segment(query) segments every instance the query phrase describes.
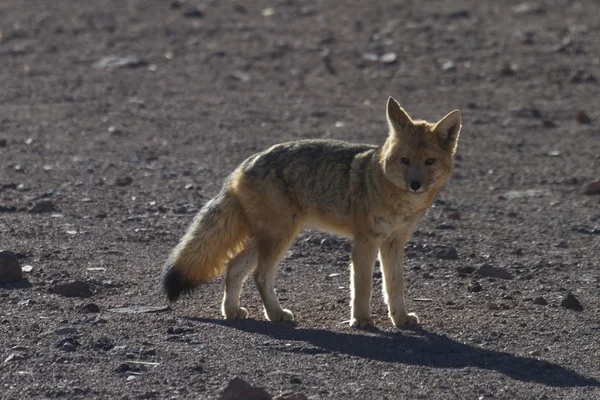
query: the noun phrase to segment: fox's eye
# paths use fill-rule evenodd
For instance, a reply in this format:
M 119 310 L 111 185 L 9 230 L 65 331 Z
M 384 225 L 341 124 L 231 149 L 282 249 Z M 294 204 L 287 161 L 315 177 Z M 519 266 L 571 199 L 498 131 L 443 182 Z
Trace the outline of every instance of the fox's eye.
M 427 165 L 431 165 L 435 163 L 435 159 L 434 158 L 430 158 L 426 160 L 425 163 Z
M 408 165 L 410 164 L 410 160 L 407 158 L 402 158 L 401 161 L 403 164 Z

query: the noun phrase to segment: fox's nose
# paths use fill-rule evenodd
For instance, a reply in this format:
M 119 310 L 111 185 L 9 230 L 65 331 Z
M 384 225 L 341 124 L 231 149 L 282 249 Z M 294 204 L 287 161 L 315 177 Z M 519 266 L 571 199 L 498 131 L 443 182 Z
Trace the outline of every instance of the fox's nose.
M 421 183 L 417 181 L 412 181 L 410 184 L 410 188 L 415 191 L 419 190 L 421 187 Z

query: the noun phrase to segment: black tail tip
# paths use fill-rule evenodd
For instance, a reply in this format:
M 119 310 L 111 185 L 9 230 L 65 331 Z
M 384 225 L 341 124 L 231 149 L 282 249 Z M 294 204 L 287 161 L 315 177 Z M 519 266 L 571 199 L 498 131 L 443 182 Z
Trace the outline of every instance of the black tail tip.
M 178 271 L 171 268 L 167 268 L 165 273 L 163 277 L 163 288 L 170 302 L 174 302 L 178 300 L 181 294 L 191 291 L 195 286 L 185 281 L 185 280 L 182 274 Z

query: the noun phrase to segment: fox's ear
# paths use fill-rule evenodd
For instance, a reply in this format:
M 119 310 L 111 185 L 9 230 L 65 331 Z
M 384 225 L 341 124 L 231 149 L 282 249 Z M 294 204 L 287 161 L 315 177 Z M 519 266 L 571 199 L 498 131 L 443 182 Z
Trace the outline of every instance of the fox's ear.
M 443 149 L 451 151 L 453 154 L 456 149 L 457 142 L 461 128 L 461 115 L 459 110 L 454 110 L 441 119 L 435 126 L 433 130 L 437 137 L 440 145 Z
M 387 104 L 387 120 L 390 127 L 390 134 L 397 133 L 401 132 L 406 126 L 412 125 L 413 122 L 404 109 L 402 109 L 397 101 L 393 97 L 389 97 Z

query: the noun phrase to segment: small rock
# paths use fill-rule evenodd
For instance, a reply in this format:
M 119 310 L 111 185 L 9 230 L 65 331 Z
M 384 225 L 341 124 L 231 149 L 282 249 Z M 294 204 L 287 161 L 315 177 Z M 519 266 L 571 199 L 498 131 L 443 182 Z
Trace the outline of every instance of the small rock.
M 529 355 L 534 356 L 536 357 L 541 355 L 541 351 L 537 350 L 533 350 L 535 351 L 531 351 L 530 350 Z
M 571 75 L 570 80 L 569 78 L 570 83 L 576 84 L 585 83 L 593 83 L 597 82 L 597 80 L 595 76 L 589 72 L 584 70 L 577 70 Z
M 510 280 L 514 278 L 512 274 L 503 268 L 499 267 L 495 267 L 488 264 L 482 264 L 477 270 L 477 274 L 484 277 L 503 279 Z
M 105 337 L 101 337 L 94 342 L 93 345 L 94 348 L 99 350 L 108 351 L 114 348 L 115 347 L 111 340 L 110 339 Z
M 0 284 L 10 283 L 22 280 L 23 278 L 22 270 L 19 264 L 18 258 L 16 254 L 9 250 L 0 250 Z
M 455 248 L 451 247 L 447 248 L 444 248 L 440 250 L 436 253 L 436 257 L 439 259 L 448 260 L 455 260 L 459 259 L 459 258 L 458 254 Z
M 591 124 L 592 120 L 591 119 L 584 111 L 581 110 L 577 112 L 576 117 L 577 122 L 578 122 L 581 124 Z
M 54 212 L 56 209 L 55 205 L 52 200 L 47 199 L 43 199 L 38 201 L 27 211 L 30 213 L 36 214 L 43 213 L 47 213 Z
M 379 57 L 376 53 L 372 53 L 368 52 L 362 55 L 362 58 L 365 60 L 373 62 L 379 61 L 380 58 Z
M 505 77 L 514 76 L 517 70 L 517 68 L 516 64 L 509 63 L 505 63 L 500 69 L 499 71 L 499 75 Z
M 451 60 L 447 60 L 449 61 L 444 62 L 441 67 L 443 71 L 449 72 L 450 71 L 454 71 L 456 70 L 456 66 L 454 62 Z
M 21 360 L 25 359 L 25 356 L 23 354 L 19 353 L 11 353 L 4 361 L 4 363 L 7 363 Z
M 461 10 L 457 10 L 448 14 L 448 18 L 453 19 L 457 19 L 470 18 L 471 16 L 470 12 L 468 10 L 464 9 L 459 9 Z
M 512 8 L 513 13 L 518 15 L 535 14 L 541 14 L 545 13 L 545 9 L 543 7 L 536 3 L 530 2 L 524 2 L 526 3 L 521 3 L 517 5 Z
M 83 305 L 81 308 L 82 311 L 88 313 L 99 313 L 100 311 L 100 309 L 98 305 L 94 303 L 90 303 Z
M 273 398 L 273 400 L 308 400 L 308 399 L 305 395 L 297 393 L 283 393 Z
M 7 145 L 7 139 L 5 138 L 0 138 L 0 148 L 5 148 Z
M 252 387 L 249 383 L 238 377 L 231 380 L 222 392 L 221 400 L 271 400 L 272 396 L 261 387 Z
M 541 296 L 539 296 L 533 299 L 533 304 L 540 305 L 548 305 L 548 304 L 547 300 L 543 297 Z
M 204 13 L 199 9 L 195 7 L 191 7 L 183 11 L 183 15 L 185 18 L 194 19 L 198 19 L 203 17 Z
M 583 311 L 583 307 L 582 305 L 576 297 L 571 293 L 570 293 L 561 301 L 561 306 L 566 308 L 569 309 L 577 311 Z
M 87 297 L 91 297 L 93 294 L 90 287 L 87 283 L 83 281 L 76 280 L 70 282 L 54 285 L 51 289 L 52 292 L 62 295 L 66 297 L 79 297 L 83 298 Z
M 99 60 L 92 66 L 97 69 L 113 70 L 119 68 L 134 68 L 146 66 L 149 63 L 134 56 L 119 57 L 114 55 L 112 56 L 107 56 Z
M 117 177 L 114 182 L 115 186 L 123 187 L 131 185 L 133 182 L 133 178 L 130 176 L 124 176 L 122 177 Z
M 383 54 L 380 58 L 380 61 L 384 64 L 392 64 L 396 63 L 398 58 L 396 53 L 392 52 L 391 52 Z
M 521 107 L 511 110 L 512 115 L 517 117 L 532 118 L 542 118 L 542 115 L 540 111 L 536 108 L 532 106 L 527 107 L 526 105 L 525 107 Z
M 467 288 L 469 292 L 476 293 L 481 291 L 482 289 L 482 287 L 479 282 L 475 281 L 474 281 L 470 283 L 469 284 Z
M 129 314 L 133 314 L 150 313 L 165 311 L 169 310 L 171 308 L 167 305 L 151 306 L 143 305 L 138 305 L 134 306 L 116 308 L 112 308 L 107 310 L 110 312 Z
M 595 195 L 600 194 L 600 180 L 596 180 L 598 181 L 592 181 L 585 185 L 584 190 L 584 194 L 589 195 Z
M 33 268 L 31 265 L 23 265 L 25 266 L 21 266 L 23 267 L 21 268 L 23 272 L 28 273 L 32 272 Z
M 55 330 L 54 333 L 60 335 L 64 335 L 75 334 L 77 333 L 77 329 L 73 327 L 63 327 L 65 328 L 60 328 Z
M 495 311 L 500 310 L 500 306 L 495 303 L 488 303 L 487 308 L 489 309 L 487 310 Z
M 476 268 L 472 266 L 460 266 L 456 268 L 457 270 L 457 272 L 465 274 L 470 274 L 474 272 L 475 272 Z
M 56 348 L 60 349 L 61 351 L 72 352 L 76 350 L 76 349 L 80 344 L 74 335 L 70 335 L 60 340 L 56 343 Z
M 229 77 L 235 80 L 242 82 L 246 82 L 250 81 L 251 78 L 250 75 L 244 72 L 240 71 L 234 71 L 229 74 Z
M 292 377 L 289 382 L 292 384 L 301 384 L 302 382 L 302 380 L 300 378 L 296 377 Z
M 447 219 L 454 220 L 460 220 L 461 218 L 460 212 L 458 210 L 448 209 L 443 212 L 443 214 Z

